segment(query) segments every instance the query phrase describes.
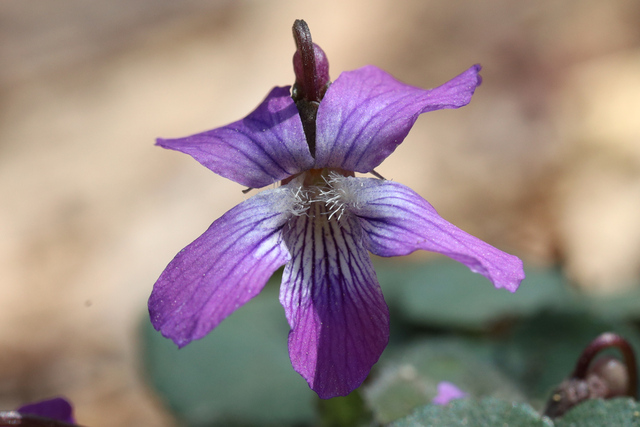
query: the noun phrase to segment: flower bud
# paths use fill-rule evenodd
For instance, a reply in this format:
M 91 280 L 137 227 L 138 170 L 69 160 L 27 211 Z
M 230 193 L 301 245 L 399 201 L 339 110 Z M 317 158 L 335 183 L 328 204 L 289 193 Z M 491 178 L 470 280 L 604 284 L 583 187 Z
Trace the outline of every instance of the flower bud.
M 635 356 L 630 345 L 624 338 L 612 333 L 604 333 L 599 336 L 588 345 L 582 353 L 570 378 L 563 381 L 553 392 L 548 402 L 544 414 L 549 417 L 554 418 L 562 416 L 568 410 L 582 402 L 589 399 L 607 399 L 622 396 L 628 396 L 637 398 L 637 370 Z M 594 361 L 595 356 L 603 350 L 612 347 L 618 348 L 624 357 L 624 363 L 610 356 L 602 357 Z
M 313 49 L 315 65 L 315 71 L 311 71 L 315 73 L 315 91 L 318 95 L 319 99 L 322 99 L 330 83 L 329 68 L 328 60 L 325 53 L 317 44 L 313 43 Z M 300 50 L 296 50 L 293 57 L 294 72 L 296 77 L 296 87 L 303 92 L 301 94 L 303 98 L 309 90 L 304 87 L 305 73 L 307 69 L 303 63 L 302 54 Z

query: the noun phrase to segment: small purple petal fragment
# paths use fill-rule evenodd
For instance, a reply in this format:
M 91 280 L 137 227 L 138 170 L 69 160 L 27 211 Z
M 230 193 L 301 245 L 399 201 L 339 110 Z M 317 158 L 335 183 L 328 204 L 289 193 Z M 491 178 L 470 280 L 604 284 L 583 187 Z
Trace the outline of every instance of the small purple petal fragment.
M 347 395 L 362 383 L 386 346 L 389 334 L 389 314 L 368 253 L 362 244 L 361 230 L 357 218 L 345 214 L 338 221 L 335 217 L 330 221 L 323 204 L 313 204 L 307 213 L 293 219 L 291 226 L 284 229 L 284 239 L 292 255 L 292 260 L 285 268 L 281 289 L 280 300 L 291 328 L 289 336 L 289 352 L 293 367 L 308 382 L 310 387 L 323 399 Z
M 66 399 L 58 397 L 24 405 L 17 409 L 18 413 L 26 415 L 26 414 L 53 419 L 71 424 L 75 423 L 73 416 L 73 409 L 70 403 Z
M 188 154 L 215 173 L 248 187 L 260 188 L 312 167 L 313 159 L 310 153 L 297 109 L 290 96 L 289 87 L 275 87 L 256 109 L 244 119 L 225 126 L 184 138 L 172 139 L 157 139 L 157 145 Z
M 385 158 L 389 156 L 404 139 L 420 114 L 430 111 L 448 108 L 458 108 L 469 103 L 476 88 L 480 83 L 480 65 L 475 65 L 450 81 L 434 89 L 426 90 L 404 84 L 396 80 L 389 74 L 373 66 L 368 66 L 349 72 L 343 72 L 329 88 L 320 105 L 317 116 L 316 168 L 331 167 L 366 173 L 378 166 Z
M 512 292 L 516 291 L 520 283 L 525 277 L 521 260 L 515 256 L 506 253 L 461 230 L 439 216 L 435 209 L 425 200 L 409 188 L 395 182 L 364 178 L 351 178 L 345 181 L 346 191 L 355 196 L 350 210 L 361 219 L 362 226 L 367 236 L 366 242 L 369 250 L 374 254 L 385 257 L 406 255 L 419 249 L 440 253 L 464 264 L 474 272 L 482 274 L 490 280 L 496 288 L 504 288 Z
M 213 223 L 207 231 L 178 254 L 166 268 L 154 286 L 148 305 L 153 326 L 181 347 L 196 339 L 202 338 L 230 314 L 260 292 L 273 272 L 289 260 L 289 254 L 282 241 L 281 230 L 290 215 L 292 199 L 289 188 L 281 187 L 273 190 L 265 190 L 233 208 Z
M 459 389 L 456 385 L 450 382 L 442 381 L 437 386 L 437 394 L 432 401 L 433 404 L 440 405 L 446 405 L 452 401 L 452 400 L 464 398 L 468 396 L 468 394 Z

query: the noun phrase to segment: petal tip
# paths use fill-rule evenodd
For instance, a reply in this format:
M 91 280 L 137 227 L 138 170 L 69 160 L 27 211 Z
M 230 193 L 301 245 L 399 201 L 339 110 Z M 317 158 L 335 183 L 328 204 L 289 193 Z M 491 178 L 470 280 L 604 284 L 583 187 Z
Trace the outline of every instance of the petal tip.
M 186 336 L 180 331 L 173 330 L 169 327 L 162 327 L 165 325 L 155 325 L 152 320 L 152 324 L 157 331 L 165 338 L 170 340 L 180 349 L 184 347 L 193 341 L 203 337 L 193 336 L 194 335 Z
M 179 350 L 180 349 L 184 348 L 187 345 L 193 341 L 190 339 L 184 339 L 172 338 L 163 334 L 163 336 L 172 340 Z
M 478 87 L 482 84 L 483 80 L 481 75 L 479 74 L 483 67 L 479 64 L 475 64 L 469 68 L 465 74 L 469 75 L 473 75 L 475 78 L 475 82 L 470 82 L 472 87 L 471 91 L 472 95 L 473 93 L 477 87 Z
M 184 347 L 194 340 L 201 338 L 192 333 L 188 334 L 184 329 L 179 327 L 171 318 L 166 318 L 158 307 L 153 303 L 151 297 L 148 304 L 151 325 L 165 338 L 170 339 L 180 349 Z
M 482 76 L 479 74 L 482 69 L 482 66 L 479 64 L 475 64 L 472 68 L 474 69 L 476 74 L 477 80 L 476 87 L 480 86 L 482 84 L 483 80 Z
M 156 138 L 154 146 L 155 145 L 164 148 L 168 148 L 169 143 L 170 139 L 162 138 Z
M 501 287 L 506 288 L 509 292 L 514 293 L 518 290 L 521 283 L 526 277 L 523 266 L 523 262 L 517 256 L 513 256 L 514 260 L 513 263 L 514 265 L 512 271 L 507 280 L 503 283 Z
M 327 400 L 336 397 L 342 397 L 347 396 L 353 391 L 358 387 L 354 387 L 354 388 L 347 391 L 341 391 L 327 392 L 323 390 L 317 389 L 310 387 L 317 394 L 320 399 Z

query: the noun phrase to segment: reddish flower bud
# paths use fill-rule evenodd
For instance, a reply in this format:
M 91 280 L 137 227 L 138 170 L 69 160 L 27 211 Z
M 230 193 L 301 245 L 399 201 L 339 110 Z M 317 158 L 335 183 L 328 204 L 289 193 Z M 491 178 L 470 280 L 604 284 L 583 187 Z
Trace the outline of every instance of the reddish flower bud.
M 631 346 L 624 338 L 612 333 L 604 333 L 599 336 L 588 345 L 582 353 L 570 378 L 566 379 L 554 390 L 545 410 L 545 415 L 554 418 L 559 417 L 573 407 L 586 400 L 593 399 L 608 399 L 623 396 L 637 397 L 637 370 L 635 357 Z M 602 357 L 594 362 L 595 356 L 603 350 L 612 347 L 618 348 L 624 357 L 624 363 L 612 357 Z

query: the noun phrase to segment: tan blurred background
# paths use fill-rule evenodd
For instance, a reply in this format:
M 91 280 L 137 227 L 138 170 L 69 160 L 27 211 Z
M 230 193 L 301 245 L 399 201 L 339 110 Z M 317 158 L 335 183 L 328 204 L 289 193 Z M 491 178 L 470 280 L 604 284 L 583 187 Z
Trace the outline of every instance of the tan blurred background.
M 0 408 L 12 408 L 22 402 L 64 393 L 73 400 L 81 423 L 96 426 L 166 426 L 174 423 L 145 386 L 138 366 L 136 329 L 146 314 L 146 299 L 155 280 L 176 252 L 204 231 L 213 220 L 244 198 L 238 185 L 214 175 L 187 156 L 153 147 L 155 137 L 178 137 L 226 124 L 247 115 L 273 86 L 292 84 L 291 58 L 294 47 L 290 28 L 296 17 L 308 21 L 315 41 L 328 53 L 334 80 L 341 71 L 375 63 L 409 84 L 435 87 L 477 62 L 482 63 L 484 81 L 470 105 L 460 110 L 429 113 L 421 118 L 403 145 L 377 170 L 386 177 L 411 186 L 432 203 L 444 217 L 493 244 L 540 265 L 562 264 L 576 285 L 593 292 L 613 292 L 638 284 L 640 271 L 640 3 L 635 0 L 509 1 L 424 1 L 370 0 L 306 2 L 296 1 L 113 0 L 106 2 L 3 0 L 0 11 Z

